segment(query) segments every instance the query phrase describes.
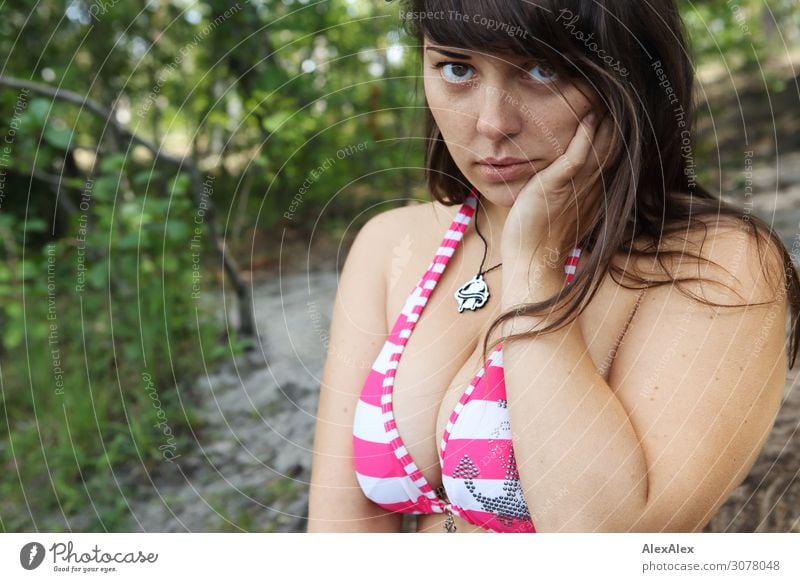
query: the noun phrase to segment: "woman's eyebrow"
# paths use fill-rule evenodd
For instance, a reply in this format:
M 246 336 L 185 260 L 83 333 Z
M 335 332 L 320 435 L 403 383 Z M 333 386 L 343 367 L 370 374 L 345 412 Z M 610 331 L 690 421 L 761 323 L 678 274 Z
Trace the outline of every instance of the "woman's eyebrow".
M 459 58 L 469 60 L 471 59 L 471 56 L 442 49 L 438 47 L 427 47 L 426 50 L 433 50 L 441 53 L 448 57 L 455 58 Z
M 452 58 L 456 58 L 468 60 L 471 60 L 471 56 L 466 54 L 458 53 L 434 46 L 429 46 L 425 48 L 428 51 L 433 50 Z M 513 61 L 520 61 L 529 58 L 524 55 L 511 54 L 509 55 L 505 55 L 500 59 L 513 67 L 514 66 Z

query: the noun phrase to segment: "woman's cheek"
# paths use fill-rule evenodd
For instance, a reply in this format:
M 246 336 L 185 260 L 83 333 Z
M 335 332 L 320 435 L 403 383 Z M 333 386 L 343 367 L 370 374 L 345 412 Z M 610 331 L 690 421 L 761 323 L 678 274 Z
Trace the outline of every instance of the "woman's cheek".
M 469 151 L 465 148 L 469 148 L 469 141 L 464 133 L 467 127 L 468 117 L 461 112 L 451 108 L 445 103 L 437 111 L 434 118 L 445 142 L 452 158 L 461 166 L 460 161 L 469 157 Z
M 564 153 L 569 146 L 579 126 L 581 119 L 592 109 L 592 103 L 585 97 L 586 88 L 581 92 L 578 86 L 571 85 L 563 89 L 564 94 L 553 94 L 539 101 L 539 106 L 535 112 L 542 123 L 541 136 L 546 144 L 545 149 L 551 162 Z
M 536 157 L 546 166 L 553 162 L 559 155 L 559 150 L 563 151 L 567 148 L 563 140 L 564 132 L 562 129 L 553 126 L 550 121 L 546 121 L 539 127 L 535 128 L 536 135 L 532 137 L 536 143 L 535 149 Z
M 547 141 L 548 145 L 547 150 L 549 155 L 547 161 L 552 162 L 566 151 L 578 127 L 578 123 L 574 121 L 564 120 L 552 125 L 550 130 L 553 138 Z

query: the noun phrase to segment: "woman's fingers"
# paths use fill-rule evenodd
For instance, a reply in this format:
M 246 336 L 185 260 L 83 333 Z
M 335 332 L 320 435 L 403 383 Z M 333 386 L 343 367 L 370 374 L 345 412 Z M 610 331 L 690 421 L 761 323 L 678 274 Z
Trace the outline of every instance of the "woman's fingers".
M 593 141 L 599 121 L 597 112 L 591 111 L 579 123 L 575 134 L 565 152 L 550 165 L 546 170 L 548 182 L 556 182 L 559 186 L 569 182 L 580 170 L 586 162 L 592 149 Z
M 610 115 L 605 115 L 595 129 L 590 149 L 577 175 L 578 179 L 588 178 L 600 167 L 606 163 L 612 136 L 613 121 Z

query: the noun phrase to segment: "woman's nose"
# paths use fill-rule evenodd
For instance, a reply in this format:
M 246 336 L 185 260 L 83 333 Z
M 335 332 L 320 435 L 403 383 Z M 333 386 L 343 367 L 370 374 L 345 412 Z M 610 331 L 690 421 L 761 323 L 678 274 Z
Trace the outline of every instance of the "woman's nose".
M 488 138 L 496 140 L 517 135 L 521 130 L 523 126 L 522 112 L 518 99 L 503 89 L 487 85 L 482 92 L 481 101 L 476 127 L 477 131 Z

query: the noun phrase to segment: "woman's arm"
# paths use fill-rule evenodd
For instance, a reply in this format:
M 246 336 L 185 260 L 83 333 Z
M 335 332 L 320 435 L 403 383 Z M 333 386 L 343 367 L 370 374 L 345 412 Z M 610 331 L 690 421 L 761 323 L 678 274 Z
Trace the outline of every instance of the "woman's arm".
M 736 226 L 716 230 L 710 226 L 703 255 L 731 273 L 723 276 L 717 267 L 687 265 L 677 269 L 677 276 L 710 279 L 711 283 L 686 283 L 686 290 L 718 304 L 771 301 L 769 305 L 744 308 L 710 308 L 667 285 L 648 291 L 618 351 L 606 384 L 589 358 L 585 338 L 575 323 L 542 338 L 526 339 L 503 346 L 508 407 L 520 477 L 538 531 L 699 531 L 748 473 L 770 431 L 781 402 L 785 377 L 785 292 L 781 284 L 781 256 L 771 244 L 763 257 L 750 235 Z M 543 299 L 563 285 L 563 269 L 541 269 L 531 283 L 504 287 L 504 306 Z M 518 333 L 537 321 L 524 316 L 503 327 L 503 334 Z M 532 372 L 530 362 L 540 363 L 543 373 Z M 732 291 L 715 283 L 730 284 Z
M 341 275 L 333 312 L 328 353 L 323 375 L 317 414 L 310 488 L 308 532 L 400 532 L 403 514 L 387 512 L 366 498 L 357 483 L 353 462 L 352 433 L 356 404 L 372 364 L 379 354 L 388 333 L 385 312 L 386 290 L 386 249 L 393 210 L 372 218 L 360 231 L 352 246 Z

